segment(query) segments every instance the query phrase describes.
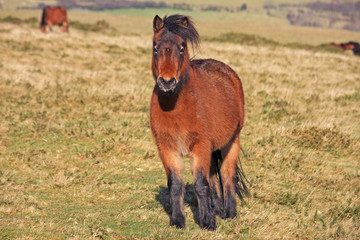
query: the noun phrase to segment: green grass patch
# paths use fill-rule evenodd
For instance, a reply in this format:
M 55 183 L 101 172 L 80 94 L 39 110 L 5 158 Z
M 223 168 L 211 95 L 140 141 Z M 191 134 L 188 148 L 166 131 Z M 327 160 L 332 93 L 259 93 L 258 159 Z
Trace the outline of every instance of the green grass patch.
M 24 24 L 22 23 L 33 24 L 38 23 L 38 19 L 35 17 L 31 17 L 24 19 L 16 17 L 9 15 L 9 16 L 2 18 L 0 18 L 0 22 L 16 24 Z
M 359 102 L 360 100 L 360 93 L 358 92 L 356 92 L 352 94 L 347 94 L 337 97 L 334 99 L 336 103 L 337 102 L 341 103 L 348 102 Z
M 211 38 L 206 40 L 212 41 L 223 42 L 228 42 L 246 45 L 254 45 L 258 46 L 265 45 L 279 45 L 279 43 L 275 41 L 256 35 L 250 34 L 241 33 L 237 33 L 229 32 L 231 33 L 226 33 L 221 35 L 218 37 Z
M 69 22 L 69 26 L 71 26 L 73 28 L 84 31 L 97 32 L 102 32 L 109 31 L 116 32 L 116 29 L 110 26 L 110 24 L 105 20 L 98 20 L 96 23 L 92 24 L 88 23 L 84 23 L 77 21 L 71 21 Z

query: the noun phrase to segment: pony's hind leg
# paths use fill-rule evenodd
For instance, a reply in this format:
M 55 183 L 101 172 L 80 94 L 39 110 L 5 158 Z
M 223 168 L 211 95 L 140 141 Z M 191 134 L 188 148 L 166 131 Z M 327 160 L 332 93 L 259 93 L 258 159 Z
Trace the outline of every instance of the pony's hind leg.
M 61 29 L 61 32 L 64 32 L 64 26 L 62 21 L 59 25 L 58 23 L 59 27 L 60 31 Z
M 53 28 L 52 27 L 53 25 L 51 21 L 49 21 L 47 22 L 50 32 L 53 32 Z
M 68 32 L 68 23 L 65 21 L 61 23 L 60 23 L 59 27 L 60 25 L 60 30 L 63 32 Z
M 212 152 L 211 162 L 210 173 L 210 188 L 212 203 L 214 207 L 215 214 L 224 219 L 223 214 L 223 210 L 224 206 L 223 199 L 223 191 L 220 172 L 221 162 L 222 161 L 221 157 L 221 153 L 219 150 L 215 150 L 217 151 Z
M 68 33 L 69 32 L 69 28 L 68 23 L 69 22 L 65 21 L 63 23 L 63 31 Z
M 233 142 L 231 142 L 228 146 L 221 150 L 223 158 L 223 161 L 220 172 L 221 174 L 223 184 L 224 204 L 224 212 L 222 217 L 225 219 L 228 218 L 236 218 L 237 214 L 236 205 L 236 197 L 235 199 L 236 193 L 235 188 L 236 180 L 236 176 L 237 162 L 239 155 L 240 149 L 240 145 L 239 138 L 237 135 Z

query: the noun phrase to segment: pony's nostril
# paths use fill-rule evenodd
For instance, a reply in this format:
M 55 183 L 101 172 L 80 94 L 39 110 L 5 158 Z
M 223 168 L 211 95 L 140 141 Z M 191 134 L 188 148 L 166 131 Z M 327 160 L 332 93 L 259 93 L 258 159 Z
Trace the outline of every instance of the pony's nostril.
M 159 82 L 163 84 L 166 82 L 163 77 L 161 77 L 158 79 L 158 83 Z
M 167 82 L 172 85 L 172 84 L 176 83 L 176 79 L 173 77 Z
M 159 77 L 158 82 L 159 82 L 166 85 L 171 85 L 175 83 L 176 83 L 176 78 L 172 77 L 171 79 L 167 80 L 166 81 L 163 77 Z

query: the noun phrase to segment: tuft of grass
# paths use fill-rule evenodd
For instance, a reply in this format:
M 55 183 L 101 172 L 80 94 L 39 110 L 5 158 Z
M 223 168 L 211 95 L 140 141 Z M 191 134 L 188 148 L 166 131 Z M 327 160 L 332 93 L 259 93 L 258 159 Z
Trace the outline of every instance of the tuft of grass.
M 281 193 L 276 199 L 277 203 L 280 205 L 294 206 L 298 201 L 299 199 L 298 194 L 293 194 L 288 192 L 286 193 Z
M 318 127 L 313 126 L 313 127 L 305 129 L 294 129 L 292 132 L 292 136 L 295 142 L 299 147 L 310 148 L 317 150 L 321 150 L 334 152 L 339 151 L 353 151 L 350 149 L 352 141 L 349 137 L 343 134 L 336 128 L 332 129 L 328 128 L 323 129 Z
M 9 16 L 2 18 L 0 18 L 0 22 L 8 23 L 17 24 L 17 25 L 25 23 L 29 24 L 33 24 L 38 23 L 38 19 L 35 17 L 31 17 L 23 19 L 22 18 L 14 17 L 10 15 Z
M 339 48 L 330 46 L 328 43 L 325 43 L 315 46 L 315 50 L 318 51 L 330 52 L 335 53 L 344 53 L 344 50 L 343 50 Z
M 352 94 L 347 94 L 337 97 L 334 99 L 336 103 L 337 102 L 341 103 L 348 102 L 359 102 L 360 100 L 360 93 L 358 92 L 356 92 Z
M 328 213 L 331 220 L 330 225 L 332 226 L 337 223 L 340 222 L 345 219 L 350 219 L 354 222 L 356 222 L 360 221 L 360 205 L 356 205 L 351 207 L 349 206 L 336 206 L 330 209 L 329 209 Z
M 109 32 L 113 33 L 118 31 L 117 30 L 116 28 L 110 26 L 109 22 L 103 19 L 99 20 L 92 24 L 90 23 L 84 23 L 79 21 L 73 20 L 74 21 L 69 21 L 69 27 L 84 31 L 95 32 L 101 32 L 106 33 L 104 32 Z M 34 17 L 24 18 L 26 19 L 10 16 L 6 16 L 8 17 L 0 18 L 0 22 L 9 23 L 18 25 L 23 24 L 29 24 L 33 26 L 39 22 L 38 18 Z
M 223 42 L 227 42 L 240 44 L 245 45 L 257 45 L 255 46 L 264 45 L 275 45 L 273 46 L 279 45 L 279 43 L 275 41 L 256 35 L 252 34 L 239 33 L 229 32 L 230 33 L 221 34 L 220 36 L 212 38 L 206 39 L 206 40 L 210 41 Z
M 289 110 L 288 112 L 289 107 L 287 106 L 291 105 L 286 101 L 282 100 L 276 100 L 274 101 L 267 101 L 263 104 L 262 109 L 263 107 L 263 113 L 268 116 L 268 118 L 272 120 L 279 121 L 284 117 L 290 115 Z
M 92 24 L 88 23 L 84 23 L 77 21 L 70 21 L 69 24 L 71 27 L 76 29 L 84 31 L 97 32 L 104 32 L 109 31 L 116 32 L 116 29 L 110 26 L 110 24 L 105 20 L 98 20 L 96 23 Z
M 20 24 L 24 22 L 22 19 L 16 17 L 10 16 L 6 16 L 8 17 L 5 17 L 1 19 L 0 18 L 0 22 L 3 22 L 15 24 Z

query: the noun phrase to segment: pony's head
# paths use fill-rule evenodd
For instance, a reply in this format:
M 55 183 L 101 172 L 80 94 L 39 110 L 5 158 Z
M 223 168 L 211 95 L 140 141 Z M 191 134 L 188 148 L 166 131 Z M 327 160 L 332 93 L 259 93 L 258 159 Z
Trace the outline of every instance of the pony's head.
M 152 70 L 156 83 L 161 92 L 167 94 L 172 94 L 176 93 L 187 78 L 189 69 L 189 63 L 188 42 L 190 42 L 193 47 L 198 47 L 199 41 L 199 36 L 190 18 L 186 16 L 178 15 L 166 16 L 162 20 L 157 14 L 153 21 L 153 28 L 154 32 L 153 43 Z

